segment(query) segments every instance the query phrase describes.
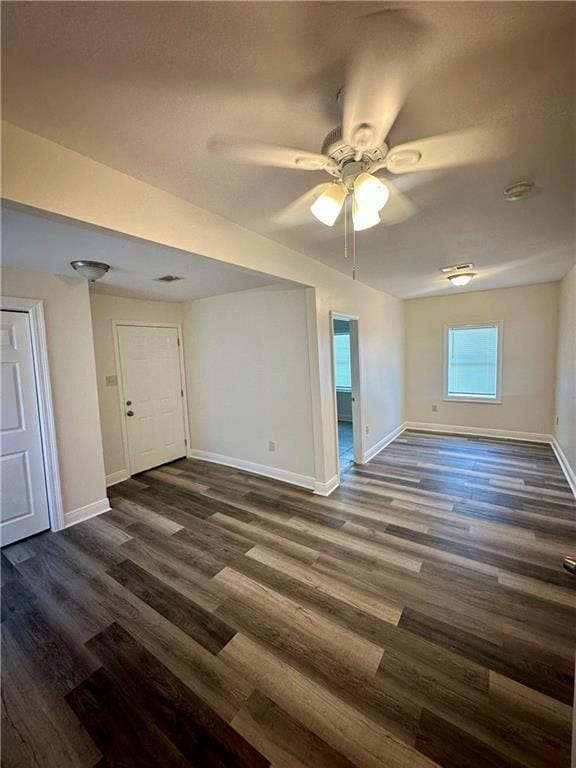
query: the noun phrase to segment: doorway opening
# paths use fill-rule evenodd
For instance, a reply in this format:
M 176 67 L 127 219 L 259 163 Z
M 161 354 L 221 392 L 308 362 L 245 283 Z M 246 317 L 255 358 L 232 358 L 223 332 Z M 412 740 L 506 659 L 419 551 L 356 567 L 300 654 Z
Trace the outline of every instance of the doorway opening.
M 355 463 L 362 463 L 361 438 L 359 370 L 358 320 L 356 317 L 332 313 L 333 377 L 337 431 L 336 438 L 339 473 L 347 470 Z

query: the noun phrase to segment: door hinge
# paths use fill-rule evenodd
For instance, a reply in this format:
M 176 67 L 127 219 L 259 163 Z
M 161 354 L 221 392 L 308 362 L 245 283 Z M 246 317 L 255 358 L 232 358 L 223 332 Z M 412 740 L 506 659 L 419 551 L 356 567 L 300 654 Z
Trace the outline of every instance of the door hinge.
M 181 389 L 181 397 L 183 397 L 184 391 L 183 393 L 183 389 Z
M 180 339 L 181 338 L 177 337 L 177 346 L 180 347 Z
M 184 441 L 186 447 L 187 445 L 187 439 L 185 437 Z

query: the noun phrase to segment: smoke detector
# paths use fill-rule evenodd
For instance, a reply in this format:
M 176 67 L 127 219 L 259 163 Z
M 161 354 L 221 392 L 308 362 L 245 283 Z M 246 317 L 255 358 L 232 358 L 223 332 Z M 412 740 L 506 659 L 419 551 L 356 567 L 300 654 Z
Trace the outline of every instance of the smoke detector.
M 504 196 L 507 201 L 515 201 L 520 200 L 532 194 L 535 188 L 535 184 L 533 180 L 523 180 L 509 185 L 504 191 Z
M 169 283 L 177 281 L 184 279 L 184 278 L 170 274 L 168 274 L 155 279 L 157 280 L 155 281 L 166 282 L 164 283 Z

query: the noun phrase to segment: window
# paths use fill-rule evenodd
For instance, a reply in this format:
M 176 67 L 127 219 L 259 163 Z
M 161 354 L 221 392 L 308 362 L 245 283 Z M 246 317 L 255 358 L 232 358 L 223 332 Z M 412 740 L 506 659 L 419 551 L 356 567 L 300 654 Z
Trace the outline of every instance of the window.
M 485 401 L 500 402 L 501 371 L 500 366 L 501 324 L 481 324 L 446 328 L 445 351 L 446 358 L 445 371 L 445 399 L 471 401 Z
M 336 390 L 342 390 L 351 391 L 351 371 L 350 348 L 350 338 L 349 334 L 334 334 L 334 341 L 335 376 Z

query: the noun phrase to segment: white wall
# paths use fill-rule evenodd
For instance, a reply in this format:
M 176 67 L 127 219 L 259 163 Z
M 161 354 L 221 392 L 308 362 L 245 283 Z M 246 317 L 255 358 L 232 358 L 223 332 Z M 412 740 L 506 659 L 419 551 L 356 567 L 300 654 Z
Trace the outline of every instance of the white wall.
M 66 515 L 88 505 L 106 500 L 105 481 L 96 379 L 89 296 L 86 281 L 76 278 L 66 278 L 43 272 L 6 267 L 1 270 L 2 295 L 20 298 L 43 299 L 56 433 L 64 511 Z
M 359 283 L 319 262 L 254 233 L 172 195 L 8 123 L 3 123 L 3 195 L 9 200 L 229 263 L 235 264 L 313 287 L 306 295 L 312 388 L 312 404 L 316 476 L 319 481 L 330 481 L 337 473 L 334 400 L 332 388 L 330 310 L 358 316 L 362 359 L 363 429 L 364 452 L 376 445 L 402 422 L 402 302 Z
M 118 386 L 106 386 L 106 377 L 119 375 L 116 366 L 113 332 L 113 321 L 125 321 L 155 323 L 182 323 L 182 304 L 175 302 L 153 301 L 118 297 L 92 293 L 90 298 L 92 317 L 98 396 L 99 400 L 105 471 L 109 482 L 120 478 L 120 473 L 127 473 L 122 434 L 122 417 L 118 395 Z
M 562 281 L 560 291 L 556 399 L 556 413 L 558 422 L 555 428 L 555 438 L 572 472 L 573 488 L 576 494 L 576 265 Z
M 302 477 L 293 479 L 312 483 L 315 475 L 311 391 L 305 293 L 303 289 L 260 290 L 223 295 L 189 302 L 185 306 L 184 333 L 184 352 L 186 361 L 191 444 L 192 449 L 281 470 Z M 277 443 L 275 452 L 269 451 L 269 440 Z
M 535 285 L 480 292 L 462 293 L 446 296 L 405 301 L 406 345 L 406 405 L 405 416 L 407 421 L 551 435 L 553 431 L 555 392 L 559 283 L 547 283 Z M 443 334 L 445 325 L 503 321 L 502 404 L 443 402 Z M 438 405 L 438 412 L 432 412 L 432 404 Z

